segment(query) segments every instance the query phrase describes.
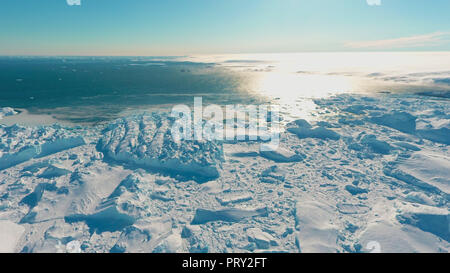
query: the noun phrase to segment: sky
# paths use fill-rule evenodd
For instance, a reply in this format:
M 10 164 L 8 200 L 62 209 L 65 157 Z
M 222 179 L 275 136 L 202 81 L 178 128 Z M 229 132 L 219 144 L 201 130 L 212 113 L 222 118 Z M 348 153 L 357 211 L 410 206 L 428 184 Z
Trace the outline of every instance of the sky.
M 236 53 L 267 53 L 328 51 L 450 51 L 450 0 L 220 0 L 31 0 L 7 0 L 0 3 L 0 55 L 96 55 L 143 56 Z

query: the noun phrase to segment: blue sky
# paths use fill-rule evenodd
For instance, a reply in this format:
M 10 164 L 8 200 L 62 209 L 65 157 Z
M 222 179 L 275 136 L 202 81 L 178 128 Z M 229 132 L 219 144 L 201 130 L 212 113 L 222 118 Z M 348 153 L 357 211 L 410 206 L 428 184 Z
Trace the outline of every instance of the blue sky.
M 69 6 L 66 0 L 15 0 L 2 2 L 0 8 L 0 55 L 185 55 L 189 54 L 291 52 L 320 51 L 450 51 L 450 0 L 381 0 L 381 5 L 369 5 L 367 1 L 377 4 L 380 0 L 81 0 L 81 6 Z

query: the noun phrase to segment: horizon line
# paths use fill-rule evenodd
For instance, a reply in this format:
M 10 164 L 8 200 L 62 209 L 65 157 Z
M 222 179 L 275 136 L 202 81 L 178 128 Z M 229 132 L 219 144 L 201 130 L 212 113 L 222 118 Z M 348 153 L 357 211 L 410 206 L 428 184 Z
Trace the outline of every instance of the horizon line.
M 382 50 L 352 51 L 338 51 L 303 51 L 281 52 L 259 52 L 227 53 L 201 53 L 166 55 L 167 54 L 144 55 L 137 55 L 129 54 L 120 55 L 86 54 L 1 54 L 0 52 L 0 57 L 181 57 L 210 55 L 270 55 L 293 54 L 312 54 L 335 53 L 340 53 L 344 54 L 349 53 L 411 53 L 450 53 L 450 50 Z

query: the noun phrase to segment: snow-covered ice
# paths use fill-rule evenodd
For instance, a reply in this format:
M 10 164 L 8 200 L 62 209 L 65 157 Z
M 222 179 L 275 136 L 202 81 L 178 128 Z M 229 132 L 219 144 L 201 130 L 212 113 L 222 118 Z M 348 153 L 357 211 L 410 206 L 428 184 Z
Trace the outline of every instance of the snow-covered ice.
M 0 120 L 4 117 L 10 116 L 18 114 L 19 113 L 12 108 L 10 107 L 2 107 L 4 108 L 0 108 Z
M 98 144 L 99 150 L 112 159 L 121 162 L 131 165 L 167 172 L 171 174 L 188 176 L 198 180 L 210 180 L 218 177 L 223 155 L 221 144 L 211 141 L 184 141 L 176 142 L 171 135 L 171 130 L 174 120 L 161 115 L 143 115 L 135 117 L 121 119 L 110 125 L 103 131 L 103 135 Z
M 86 144 L 83 137 L 75 134 L 72 130 L 63 128 L 57 125 L 46 127 L 36 127 L 34 128 L 15 125 L 7 127 L 0 124 L 0 137 L 2 140 L 0 154 L 0 169 L 5 169 L 20 163 L 25 162 L 33 158 L 38 158 L 43 157 L 65 150 Z
M 449 150 L 450 106 L 448 99 L 428 96 L 379 94 L 372 96 L 345 94 L 310 101 L 316 107 L 309 118 L 292 114 L 298 112 L 285 106 L 279 146 L 271 150 L 262 148 L 260 141 L 243 140 L 238 142 L 202 141 L 174 141 L 170 134 L 172 119 L 165 113 L 139 114 L 118 119 L 109 124 L 84 127 L 0 125 L 0 252 L 48 252 L 69 251 L 71 242 L 78 242 L 82 252 L 397 252 L 450 252 L 449 220 L 450 154 Z M 12 111 L 2 109 L 2 114 Z
M 19 225 L 7 220 L 0 220 L 0 253 L 9 253 L 17 251 L 16 246 L 21 237 L 25 230 L 24 226 Z

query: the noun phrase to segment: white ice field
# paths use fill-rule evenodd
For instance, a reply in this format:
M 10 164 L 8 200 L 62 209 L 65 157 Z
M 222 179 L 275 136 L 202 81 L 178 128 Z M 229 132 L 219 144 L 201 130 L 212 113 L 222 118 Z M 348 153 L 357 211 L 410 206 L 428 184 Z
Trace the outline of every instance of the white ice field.
M 450 252 L 449 202 L 450 184 L 450 104 L 448 99 L 413 95 L 378 94 L 373 96 L 343 94 L 312 100 L 313 110 L 307 120 L 290 117 L 291 109 L 283 108 L 282 117 L 286 122 L 277 152 L 260 152 L 260 143 L 248 141 L 228 143 L 202 141 L 174 143 L 167 134 L 168 122 L 163 114 L 135 115 L 112 122 L 108 126 L 82 127 L 0 125 L 0 252 L 72 252 L 74 244 L 83 252 L 403 252 Z M 13 109 L 3 109 L 1 116 L 14 114 Z

